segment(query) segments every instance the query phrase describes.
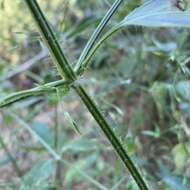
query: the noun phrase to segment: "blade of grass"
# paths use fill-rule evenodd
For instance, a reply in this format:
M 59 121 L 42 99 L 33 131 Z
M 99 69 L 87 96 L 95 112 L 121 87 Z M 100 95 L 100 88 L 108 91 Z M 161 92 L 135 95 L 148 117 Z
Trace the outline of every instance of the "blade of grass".
M 84 103 L 97 122 L 116 152 L 126 166 L 138 185 L 141 190 L 148 190 L 148 188 L 142 177 L 130 158 L 129 157 L 124 148 L 117 137 L 114 133 L 105 119 L 101 113 L 98 109 L 96 105 L 91 98 L 90 98 L 81 85 L 78 85 L 74 84 L 73 87 Z M 33 16 L 33 17 L 37 24 L 41 32 L 42 36 L 48 47 L 57 66 L 59 72 L 62 77 L 66 76 L 67 80 L 73 81 L 77 79 L 75 73 L 70 66 L 60 46 L 52 29 L 46 19 L 38 4 L 35 0 L 25 0 L 25 1 L 29 8 Z
M 80 56 L 75 68 L 77 71 L 80 67 L 80 66 L 87 56 L 91 50 L 94 45 L 96 41 L 107 24 L 111 18 L 123 1 L 124 0 L 116 0 L 110 8 L 97 27 L 91 37 L 88 41 Z

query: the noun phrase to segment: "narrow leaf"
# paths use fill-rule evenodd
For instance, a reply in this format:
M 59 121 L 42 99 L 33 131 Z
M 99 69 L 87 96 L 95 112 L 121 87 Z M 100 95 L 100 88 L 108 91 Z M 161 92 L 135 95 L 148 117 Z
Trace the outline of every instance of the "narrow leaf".
M 124 18 L 124 20 L 120 23 L 125 26 L 128 25 L 136 25 L 152 27 L 160 27 L 164 26 L 171 27 L 190 27 L 190 10 L 185 10 L 181 7 L 173 0 L 148 0 L 141 6 L 137 8 Z M 185 4 L 184 7 L 185 9 Z

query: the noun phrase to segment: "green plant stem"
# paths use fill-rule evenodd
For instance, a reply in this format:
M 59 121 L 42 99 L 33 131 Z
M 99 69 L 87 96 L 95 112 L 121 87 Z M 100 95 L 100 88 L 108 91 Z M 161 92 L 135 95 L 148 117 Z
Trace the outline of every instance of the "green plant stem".
M 45 84 L 32 89 L 20 91 L 20 92 L 13 93 L 0 100 L 0 108 L 2 108 L 11 105 L 11 104 L 24 99 L 27 98 L 35 96 L 39 96 L 50 93 L 55 92 L 56 92 L 56 88 L 59 88 L 61 85 L 61 87 L 67 89 L 65 90 L 69 90 L 69 83 L 63 80 L 58 80 L 60 81 L 57 81 Z
M 77 63 L 75 67 L 76 71 L 77 70 L 82 66 L 80 66 L 87 56 L 91 50 L 94 45 L 96 41 L 107 24 L 111 18 L 123 1 L 124 0 L 116 0 L 110 8 L 99 24 L 90 38 L 87 43 L 81 54 Z
M 116 1 L 112 7 L 110 8 L 109 13 L 103 19 L 101 23 L 100 22 L 101 28 L 99 25 L 99 30 L 96 30 L 91 38 L 85 48 L 86 50 L 83 51 L 80 60 L 75 67 L 76 74 L 78 75 L 82 75 L 87 68 L 90 63 L 90 61 L 99 47 L 110 37 L 122 28 L 124 26 L 118 25 L 113 28 L 104 35 L 98 42 L 90 52 L 90 48 L 94 45 L 95 41 L 98 37 L 106 24 L 111 17 L 122 1 Z M 8 106 L 16 102 L 32 96 L 40 96 L 45 94 L 49 92 L 55 92 L 57 88 L 61 87 L 65 87 L 69 83 L 62 79 L 54 82 L 51 82 L 29 90 L 19 91 L 21 92 L 14 93 L 0 100 L 0 108 Z M 64 59 L 66 59 L 65 56 Z
M 107 32 L 97 43 L 92 49 L 89 53 L 88 55 L 85 59 L 80 65 L 80 66 L 75 68 L 75 71 L 77 75 L 82 75 L 87 67 L 88 67 L 89 64 L 91 59 L 94 55 L 98 48 L 110 37 L 117 32 L 123 28 L 123 25 L 119 24 L 117 25 Z
M 41 33 L 42 37 L 46 44 L 50 52 L 53 59 L 54 59 L 54 63 L 56 66 L 60 75 L 63 77 L 61 78 L 65 78 L 70 81 L 74 81 L 76 80 L 76 76 L 74 72 L 68 62 L 65 56 L 57 39 L 55 33 L 52 28 L 49 24 L 39 6 L 36 0 L 25 0 L 29 8 L 30 9 L 34 19 Z
M 61 156 L 45 141 L 44 140 L 38 133 L 35 133 L 37 132 L 33 130 L 30 125 L 29 125 L 23 120 L 15 114 L 15 113 L 8 110 L 9 111 L 4 112 L 13 118 L 16 122 L 22 126 L 34 137 L 44 146 L 42 147 L 45 147 L 49 154 L 53 157 L 55 161 L 59 161 L 61 160 Z
M 148 188 L 145 183 L 142 177 L 131 160 L 130 159 L 122 145 L 114 133 L 111 129 L 107 122 L 104 118 L 91 98 L 90 98 L 81 85 L 77 85 L 73 84 L 73 87 L 82 100 L 101 128 L 109 141 L 112 145 L 116 152 L 130 172 L 133 177 L 141 190 L 148 190 Z M 66 77 L 67 80 L 72 81 L 76 80 L 76 76 L 75 73 L 70 66 L 63 52 L 62 51 L 54 33 L 49 25 L 38 4 L 35 0 L 25 0 L 32 14 L 34 19 L 36 22 L 49 49 L 52 56 L 56 62 L 55 64 L 57 65 L 58 70 L 62 77 Z
M 148 190 L 148 188 L 142 177 L 138 171 L 134 164 L 130 158 L 119 140 L 107 122 L 99 110 L 96 105 L 90 97 L 81 86 L 73 86 L 73 87 L 84 103 L 99 125 L 109 141 L 112 145 L 114 149 L 117 153 L 135 180 L 141 190 Z
M 22 118 L 17 116 L 14 112 L 8 111 L 6 111 L 6 115 L 7 114 L 12 117 L 15 121 L 16 122 L 25 129 L 31 134 L 31 136 L 35 137 L 39 142 L 47 151 L 57 163 L 59 161 L 60 164 L 65 164 L 67 166 L 72 167 L 72 169 L 76 171 L 76 172 L 84 177 L 90 182 L 95 185 L 98 189 L 103 190 L 108 190 L 108 189 L 104 187 L 104 186 L 94 179 L 85 173 L 84 171 L 77 167 L 73 166 L 70 162 L 63 159 L 62 160 L 62 156 L 58 153 L 42 138 L 41 137 L 36 131 L 32 130 L 31 126 L 25 122 Z
M 0 134 L 0 144 L 4 150 L 6 154 L 7 154 L 12 164 L 14 170 L 18 177 L 21 177 L 22 176 L 22 172 L 19 167 L 15 159 L 12 155 L 8 148 L 4 142 Z
M 61 131 L 59 123 L 59 116 L 58 105 L 57 102 L 55 106 L 54 117 L 54 135 L 55 133 L 54 138 L 54 147 L 56 151 L 56 152 L 60 153 L 59 146 L 60 140 L 59 136 L 60 138 L 60 133 Z M 55 168 L 55 173 L 54 178 L 57 189 L 62 189 L 62 165 L 60 161 L 61 160 L 57 160 Z

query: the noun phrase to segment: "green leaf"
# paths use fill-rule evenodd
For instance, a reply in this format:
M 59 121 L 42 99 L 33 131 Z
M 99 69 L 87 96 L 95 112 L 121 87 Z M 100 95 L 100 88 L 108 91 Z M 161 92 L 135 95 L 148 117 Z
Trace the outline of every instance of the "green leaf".
M 65 178 L 65 182 L 67 183 L 71 182 L 74 178 L 79 179 L 81 176 L 80 177 L 76 171 L 76 169 L 78 170 L 82 170 L 86 169 L 90 166 L 95 162 L 97 158 L 97 154 L 93 154 L 89 156 L 85 159 L 82 159 L 76 162 L 67 170 Z
M 120 23 L 125 26 L 130 25 L 136 25 L 152 27 L 161 27 L 165 26 L 170 27 L 190 27 L 190 11 L 188 10 L 184 11 L 175 5 L 175 0 L 146 0 L 143 5 L 137 8 L 124 18 L 124 20 Z
M 44 123 L 39 122 L 35 122 L 32 126 L 32 129 L 45 141 L 49 144 L 53 144 L 53 133 L 51 129 Z
M 67 144 L 62 147 L 62 153 L 66 151 L 73 151 L 77 152 L 86 151 L 94 150 L 98 148 L 98 143 L 96 141 L 88 139 L 80 138 L 82 139 L 76 140 L 75 140 Z
M 188 178 L 184 180 L 184 177 L 180 175 L 175 175 L 172 173 L 171 172 L 167 166 L 162 164 L 163 163 L 158 163 L 160 170 L 159 176 L 162 180 L 169 188 L 169 189 L 174 190 L 189 190 L 190 188 L 190 183 Z
M 158 127 L 156 124 L 155 129 L 156 130 L 152 131 L 147 130 L 143 131 L 143 133 L 144 135 L 151 136 L 155 138 L 160 138 L 161 136 L 161 132 L 159 126 Z
M 38 190 L 47 189 L 48 185 L 48 178 L 51 174 L 53 170 L 53 165 L 52 161 L 48 160 L 49 161 L 40 161 L 36 164 L 34 166 L 23 178 L 21 188 L 20 186 L 20 190 Z
M 150 89 L 150 91 L 151 93 L 157 108 L 159 112 L 161 118 L 163 118 L 163 114 L 166 113 L 167 98 L 168 92 L 168 85 L 166 83 L 158 82 L 154 82 Z
M 181 143 L 177 144 L 173 149 L 172 152 L 174 160 L 174 162 L 176 167 L 176 171 L 179 172 L 183 170 L 186 165 L 187 162 L 189 157 L 189 153 L 188 152 L 185 144 Z
M 176 88 L 177 93 L 179 94 L 181 98 L 187 101 L 190 101 L 190 81 L 188 80 L 184 81 L 181 81 L 177 83 L 175 88 Z

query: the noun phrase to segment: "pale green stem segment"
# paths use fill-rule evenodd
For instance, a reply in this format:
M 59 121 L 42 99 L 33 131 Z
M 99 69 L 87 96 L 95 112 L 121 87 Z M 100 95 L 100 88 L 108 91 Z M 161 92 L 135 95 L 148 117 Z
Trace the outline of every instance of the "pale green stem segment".
M 123 162 L 133 177 L 139 187 L 139 189 L 144 190 L 148 190 L 148 188 L 141 175 L 136 167 L 130 158 L 119 140 L 99 110 L 96 105 L 93 101 L 81 86 L 74 86 L 74 88 L 77 93 L 85 104 L 88 109 L 101 128 L 104 133 L 109 141 L 112 145 L 114 149 L 117 153 L 120 158 Z
M 90 98 L 81 85 L 77 85 L 73 82 L 77 79 L 75 73 L 70 66 L 59 44 L 53 31 L 42 12 L 36 0 L 25 0 L 25 1 L 29 8 L 41 32 L 43 38 L 46 43 L 47 47 L 48 47 L 60 74 L 62 77 L 67 79 L 67 81 L 71 82 L 74 89 L 80 97 L 88 109 L 89 111 L 97 122 L 116 152 L 123 162 L 131 174 L 141 190 L 148 190 L 148 188 L 142 177 L 135 166 L 130 158 L 127 154 L 124 148 L 119 140 L 112 130 L 111 128 L 101 113 L 98 109 L 96 105 L 91 98 Z
M 98 48 L 110 37 L 117 32 L 123 28 L 123 25 L 119 23 L 119 24 L 114 27 L 105 34 L 97 43 L 88 54 L 85 59 L 75 71 L 77 74 L 78 75 L 82 75 L 88 66 L 91 60 L 91 59 L 94 55 Z
M 84 61 L 94 45 L 96 41 L 99 37 L 101 33 L 109 21 L 110 19 L 116 11 L 123 1 L 124 0 L 116 0 L 110 8 L 104 17 L 99 24 L 90 38 L 87 43 L 80 56 L 75 68 L 75 70 L 78 70 L 81 66 L 82 62 Z
M 62 79 L 57 81 L 48 83 L 44 85 L 39 86 L 39 87 L 28 90 L 20 91 L 22 92 L 13 93 L 10 95 L 0 100 L 0 108 L 5 107 L 13 103 L 29 97 L 34 96 L 39 96 L 44 94 L 48 92 L 56 92 L 56 90 L 55 89 L 59 87 L 64 88 L 67 86 L 69 86 L 69 83 Z M 118 25 L 112 29 L 105 34 L 89 53 L 86 58 L 82 63 L 78 69 L 76 71 L 77 75 L 82 75 L 87 68 L 92 58 L 99 47 L 110 37 L 115 33 L 120 30 L 123 26 L 122 25 Z
M 53 59 L 54 59 L 54 63 L 56 66 L 59 72 L 59 74 L 63 77 L 61 78 L 65 78 L 70 81 L 75 81 L 76 79 L 75 73 L 69 64 L 65 56 L 57 39 L 55 33 L 52 28 L 49 24 L 41 10 L 38 4 L 35 0 L 25 0 L 31 12 L 36 23 L 47 46 Z

